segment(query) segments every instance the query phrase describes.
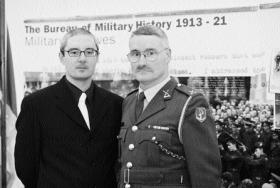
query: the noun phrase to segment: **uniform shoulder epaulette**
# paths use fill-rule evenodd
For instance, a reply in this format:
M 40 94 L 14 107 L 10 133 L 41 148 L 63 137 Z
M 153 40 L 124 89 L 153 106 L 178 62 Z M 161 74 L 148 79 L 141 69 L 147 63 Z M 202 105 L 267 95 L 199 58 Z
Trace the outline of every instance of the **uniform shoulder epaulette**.
M 137 89 L 135 89 L 128 93 L 127 96 L 128 96 L 138 91 L 138 87 Z
M 182 93 L 187 94 L 185 95 L 191 96 L 195 94 L 199 94 L 202 93 L 197 90 L 191 88 L 183 84 L 178 83 L 176 87 L 177 90 Z

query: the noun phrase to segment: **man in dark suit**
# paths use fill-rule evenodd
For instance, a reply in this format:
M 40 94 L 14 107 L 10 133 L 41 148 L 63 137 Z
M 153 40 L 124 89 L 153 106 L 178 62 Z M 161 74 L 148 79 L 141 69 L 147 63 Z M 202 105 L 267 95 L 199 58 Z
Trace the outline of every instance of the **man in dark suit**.
M 121 168 L 119 172 L 119 186 L 122 188 L 157 188 L 161 187 L 176 188 L 220 188 L 220 180 L 221 164 L 215 128 L 208 102 L 202 94 L 196 93 L 188 87 L 177 83 L 174 79 L 169 77 L 168 68 L 171 57 L 171 52 L 166 34 L 160 29 L 153 26 L 143 26 L 134 31 L 129 41 L 129 45 L 130 51 L 127 57 L 131 63 L 132 71 L 135 77 L 140 83 L 139 88 L 128 95 L 124 101 L 123 106 L 122 126 L 118 137 L 121 145 Z
M 15 159 L 16 171 L 18 176 L 25 186 L 25 188 L 112 188 L 116 187 L 116 183 L 114 173 L 114 164 L 117 157 L 117 141 L 116 136 L 119 131 L 121 120 L 121 110 L 122 98 L 103 89 L 94 84 L 92 80 L 96 64 L 98 60 L 99 50 L 97 42 L 95 38 L 88 30 L 78 28 L 66 34 L 62 40 L 59 56 L 61 63 L 65 66 L 66 74 L 58 83 L 34 93 L 24 98 L 22 102 L 21 111 L 16 123 L 17 133 L 15 151 Z

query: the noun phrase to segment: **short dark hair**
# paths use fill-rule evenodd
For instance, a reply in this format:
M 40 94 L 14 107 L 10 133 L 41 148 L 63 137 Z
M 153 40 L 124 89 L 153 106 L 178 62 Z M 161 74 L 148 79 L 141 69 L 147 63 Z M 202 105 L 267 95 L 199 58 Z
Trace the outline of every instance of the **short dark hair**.
M 221 178 L 224 180 L 229 181 L 227 182 L 232 182 L 233 180 L 233 174 L 230 172 L 227 171 L 223 173 L 222 174 Z
M 61 41 L 60 50 L 60 51 L 62 54 L 64 50 L 66 45 L 67 45 L 68 39 L 74 36 L 79 35 L 88 35 L 93 37 L 96 48 L 96 49 L 99 53 L 99 49 L 98 42 L 95 36 L 89 31 L 83 28 L 77 28 L 73 30 L 71 30 L 67 33 L 64 36 Z
M 144 25 L 146 26 L 142 26 L 138 28 L 133 32 L 132 33 L 130 38 L 135 37 L 133 36 L 144 35 L 153 35 L 158 37 L 161 38 L 166 46 L 167 47 L 169 48 L 169 44 L 167 35 L 166 34 L 161 28 L 151 25 Z

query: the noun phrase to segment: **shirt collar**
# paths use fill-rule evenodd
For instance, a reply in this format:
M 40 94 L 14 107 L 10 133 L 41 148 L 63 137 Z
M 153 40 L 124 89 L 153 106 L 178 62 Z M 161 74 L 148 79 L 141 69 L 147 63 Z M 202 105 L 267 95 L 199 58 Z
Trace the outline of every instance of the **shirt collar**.
M 66 82 L 68 87 L 71 91 L 74 97 L 76 102 L 78 102 L 80 97 L 83 92 L 77 87 L 70 82 L 66 79 L 65 80 Z M 93 96 L 94 85 L 92 81 L 90 86 L 85 92 L 87 96 L 87 100 L 89 101 L 90 104 L 92 102 Z
M 158 84 L 150 88 L 145 90 L 145 91 L 139 87 L 139 92 L 140 94 L 143 90 L 147 101 L 150 102 L 153 98 L 164 85 L 171 79 L 169 75 L 168 77 Z

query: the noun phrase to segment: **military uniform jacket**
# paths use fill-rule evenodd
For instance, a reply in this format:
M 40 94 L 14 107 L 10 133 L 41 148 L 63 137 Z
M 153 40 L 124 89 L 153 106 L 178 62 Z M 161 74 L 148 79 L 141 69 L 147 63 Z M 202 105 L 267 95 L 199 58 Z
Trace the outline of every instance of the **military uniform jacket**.
M 220 188 L 220 180 L 221 164 L 214 123 L 208 104 L 205 98 L 202 94 L 195 93 L 187 87 L 176 83 L 172 78 L 153 98 L 140 116 L 135 122 L 135 108 L 138 92 L 133 92 L 128 95 L 124 101 L 123 106 L 122 126 L 119 134 L 120 158 L 121 168 L 119 172 L 119 187 L 134 188 L 164 187 L 175 188 L 179 187 L 194 188 Z M 183 123 L 179 131 L 182 138 L 180 142 L 178 131 L 178 124 L 183 107 L 188 98 L 189 100 L 185 113 Z

